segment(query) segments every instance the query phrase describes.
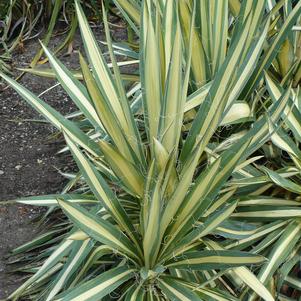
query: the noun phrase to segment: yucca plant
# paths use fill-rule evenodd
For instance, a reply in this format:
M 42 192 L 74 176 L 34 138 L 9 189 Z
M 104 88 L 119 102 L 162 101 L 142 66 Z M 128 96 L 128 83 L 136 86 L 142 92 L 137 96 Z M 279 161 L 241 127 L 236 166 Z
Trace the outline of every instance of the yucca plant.
M 300 55 L 299 51 L 300 39 L 300 14 L 299 10 L 292 11 L 297 2 L 289 1 L 266 2 L 262 1 L 225 1 L 221 3 L 214 1 L 199 1 L 198 27 L 194 29 L 192 64 L 192 86 L 201 85 L 204 90 L 204 97 L 197 99 L 198 103 L 205 99 L 216 71 L 226 58 L 228 49 L 227 39 L 234 39 L 236 34 L 235 23 L 245 19 L 248 14 L 253 14 L 253 30 L 262 23 L 262 14 L 268 14 L 271 18 L 263 53 L 250 78 L 246 75 L 247 83 L 240 95 L 237 102 L 230 107 L 228 116 L 234 116 L 234 123 L 240 117 L 246 120 L 271 103 L 271 99 L 265 96 L 267 89 L 273 101 L 279 98 L 285 89 L 291 90 L 291 98 L 288 107 L 283 110 L 282 119 L 277 125 L 268 120 L 271 140 L 264 146 L 252 160 L 266 163 L 268 169 L 250 165 L 245 168 L 246 173 L 242 173 L 232 180 L 232 184 L 236 184 L 238 188 L 248 194 L 253 195 L 245 199 L 245 205 L 238 206 L 237 212 L 231 216 L 244 223 L 244 228 L 255 232 L 251 235 L 245 233 L 237 227 L 236 231 L 218 232 L 230 238 L 224 245 L 227 249 L 236 248 L 242 249 L 248 248 L 271 259 L 259 273 L 259 279 L 269 285 L 271 291 L 279 293 L 284 282 L 288 285 L 292 283 L 292 288 L 301 289 L 296 283 L 301 280 L 287 276 L 290 270 L 300 264 L 300 244 L 299 220 L 300 216 L 298 197 L 299 192 L 298 188 L 300 169 L 300 152 L 298 144 L 300 140 L 300 116 L 298 85 L 300 80 L 299 75 Z M 115 1 L 127 19 L 131 19 L 138 32 L 141 21 L 136 16 L 141 9 L 140 1 Z M 192 12 L 190 1 L 181 1 L 182 8 L 180 12 L 182 25 L 185 29 L 189 23 L 189 16 Z M 294 12 L 297 19 L 296 25 L 288 32 L 289 23 L 294 22 Z M 283 160 L 283 156 L 279 157 L 280 152 L 285 152 L 291 160 Z M 243 73 L 237 73 L 237 80 L 244 81 Z M 261 81 L 263 74 L 263 70 L 267 73 L 265 82 Z M 258 103 L 259 99 L 264 99 L 264 106 Z M 295 182 L 287 181 L 287 177 L 292 177 Z M 278 276 L 274 278 L 270 277 L 275 271 Z M 265 240 L 258 239 L 269 233 Z M 293 260 L 288 258 L 288 253 L 292 253 Z M 245 41 L 250 44 L 252 35 Z M 284 130 L 278 129 L 280 125 L 284 126 Z M 253 11 L 247 8 L 256 7 Z M 275 159 L 281 160 L 276 164 Z M 260 243 L 257 245 L 256 237 Z M 188 112 L 194 116 L 194 112 Z M 254 223 L 258 223 L 254 229 Z M 232 141 L 236 139 L 234 135 Z M 286 277 L 291 281 L 286 281 Z
M 43 249 L 37 257 L 28 253 L 21 259 L 28 263 L 22 270 L 34 274 L 11 295 L 8 299 L 55 300 L 251 300 L 261 297 L 265 300 L 274 300 L 274 292 L 268 283 L 293 247 L 299 243 L 301 232 L 299 203 L 262 196 L 262 192 L 267 191 L 266 182 L 277 179 L 273 171 L 258 167 L 253 163 L 260 159 L 258 153 L 274 133 L 270 131 L 281 119 L 283 112 L 289 112 L 295 108 L 290 89 L 264 91 L 260 97 L 265 101 L 256 115 L 248 123 L 233 109 L 241 95 L 253 96 L 263 75 L 263 71 L 269 67 L 301 11 L 301 2 L 295 6 L 269 49 L 263 52 L 269 33 L 271 12 L 264 18 L 264 7 L 260 2 L 244 1 L 239 11 L 239 21 L 233 27 L 230 41 L 225 40 L 224 31 L 216 30 L 225 50 L 213 57 L 216 63 L 210 72 L 210 85 L 196 79 L 193 56 L 198 55 L 195 45 L 195 27 L 198 5 L 194 2 L 189 2 L 187 18 L 183 24 L 182 1 L 157 1 L 144 0 L 141 7 L 139 64 L 140 80 L 133 90 L 126 92 L 116 60 L 105 13 L 104 23 L 113 72 L 108 67 L 77 0 L 76 9 L 87 58 L 79 55 L 85 86 L 44 47 L 46 53 L 58 80 L 94 128 L 94 136 L 81 131 L 77 124 L 65 118 L 22 86 L 5 75 L 0 74 L 20 95 L 64 134 L 68 146 L 79 168 L 79 173 L 75 180 L 83 185 L 70 193 L 20 199 L 21 203 L 61 208 L 68 218 L 32 242 L 17 249 L 14 254 L 32 250 L 38 246 Z M 271 244 L 265 235 L 271 239 L 277 232 L 279 240 L 275 246 L 277 256 L 266 252 Z M 278 171 L 281 177 L 296 175 L 300 171 L 289 167 Z M 277 203 L 287 211 L 268 214 L 270 204 Z M 224 124 L 237 124 L 222 134 L 221 129 Z M 295 206 L 293 221 L 287 210 L 290 205 Z M 270 77 L 266 74 L 266 83 L 272 84 Z M 186 113 L 195 110 L 191 119 Z M 254 210 L 259 202 L 260 210 Z M 73 182 L 64 192 L 69 191 Z

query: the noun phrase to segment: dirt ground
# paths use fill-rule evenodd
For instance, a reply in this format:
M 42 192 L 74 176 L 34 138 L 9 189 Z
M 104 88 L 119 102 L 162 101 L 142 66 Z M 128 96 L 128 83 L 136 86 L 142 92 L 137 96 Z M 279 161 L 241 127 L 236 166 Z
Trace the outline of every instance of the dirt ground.
M 64 155 L 56 155 L 56 153 L 64 144 L 48 139 L 56 130 L 47 123 L 40 123 L 25 121 L 25 119 L 43 119 L 22 99 L 10 88 L 0 93 L 0 299 L 7 297 L 10 293 L 20 285 L 22 279 L 9 271 L 10 267 L 5 264 L 5 257 L 10 250 L 30 240 L 41 230 L 31 221 L 40 214 L 42 209 L 18 205 L 2 205 L 1 201 L 11 200 L 23 196 L 48 194 L 60 192 L 64 184 L 64 178 L 57 172 L 56 168 L 63 170 L 68 169 L 68 161 Z M 65 114 L 75 111 L 75 106 L 59 86 L 44 94 L 41 98 L 60 112 Z M 54 85 L 56 81 L 26 74 L 19 82 L 37 95 Z M 26 67 L 40 46 L 37 40 L 33 40 L 26 43 L 24 53 L 14 53 L 13 58 L 14 67 Z M 78 54 L 73 53 L 60 58 L 70 68 L 78 68 Z M 74 50 L 82 49 L 81 36 L 77 33 L 73 44 Z M 124 38 L 124 30 L 116 29 L 113 34 L 116 41 Z M 102 28 L 96 28 L 95 32 L 98 40 L 104 41 Z M 53 45 L 59 44 L 63 37 L 56 37 L 51 40 Z M 0 87 L 4 88 L 2 82 Z
M 2 201 L 14 199 L 23 196 L 46 194 L 58 192 L 62 188 L 63 179 L 55 168 L 64 168 L 64 157 L 55 155 L 61 146 L 47 139 L 55 130 L 46 123 L 38 123 L 21 120 L 28 119 L 40 119 L 39 115 L 32 109 L 10 88 L 0 94 L 0 197 Z M 0 298 L 6 297 L 10 293 L 20 284 L 17 275 L 9 275 L 9 266 L 5 265 L 4 256 L 13 248 L 30 240 L 39 231 L 34 224 L 29 222 L 40 213 L 40 208 L 16 205 L 2 206 L 0 202 L 0 227 L 1 231 L 0 242 Z M 43 98 L 61 112 L 71 112 L 74 108 L 59 86 L 47 94 Z M 53 85 L 56 81 L 25 75 L 20 82 L 34 93 L 38 94 Z M 19 66 L 26 62 L 28 62 L 37 49 L 38 45 L 36 41 L 31 41 L 27 46 L 24 54 L 15 54 L 14 59 L 15 65 Z

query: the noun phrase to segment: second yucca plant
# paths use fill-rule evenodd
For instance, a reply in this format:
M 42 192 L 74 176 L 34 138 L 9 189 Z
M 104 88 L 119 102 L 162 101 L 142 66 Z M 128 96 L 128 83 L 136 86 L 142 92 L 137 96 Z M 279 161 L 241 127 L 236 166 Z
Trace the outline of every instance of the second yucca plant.
M 237 191 L 237 185 L 228 180 L 233 176 L 246 172 L 244 168 L 254 161 L 249 157 L 267 141 L 270 135 L 269 123 L 276 123 L 280 118 L 290 95 L 288 90 L 279 95 L 265 113 L 244 130 L 232 144 L 228 139 L 217 145 L 216 130 L 234 116 L 229 112 L 248 82 L 259 59 L 269 27 L 268 19 L 261 27 L 254 28 L 255 5 L 235 29 L 235 35 L 227 50 L 227 54 L 214 76 L 208 93 L 201 88 L 189 96 L 194 33 L 195 7 L 191 7 L 192 12 L 185 40 L 179 14 L 179 5 L 177 1 L 166 1 L 164 6 L 156 6 L 153 1 L 145 0 L 142 7 L 142 17 L 140 29 L 140 83 L 137 88 L 142 92 L 134 100 L 126 93 L 114 55 L 106 15 L 104 21 L 108 47 L 112 63 L 113 73 L 109 70 L 80 6 L 76 0 L 76 9 L 88 61 L 80 54 L 80 59 L 85 85 L 81 83 L 44 47 L 46 53 L 59 81 L 82 112 L 94 127 L 99 138 L 95 140 L 23 87 L 3 74 L 1 75 L 24 98 L 64 134 L 68 146 L 80 170 L 80 176 L 88 186 L 84 194 L 69 194 L 23 199 L 24 203 L 52 206 L 60 206 L 69 219 L 60 243 L 40 254 L 41 265 L 30 269 L 34 274 L 9 297 L 14 300 L 25 297 L 34 300 L 131 300 L 233 300 L 245 298 L 248 287 L 265 300 L 274 300 L 268 289 L 255 275 L 256 266 L 267 261 L 263 256 L 233 248 L 225 250 L 225 238 L 215 236 L 220 225 L 227 229 L 227 222 L 244 196 L 243 190 Z M 187 126 L 185 113 L 192 109 L 196 110 L 192 123 Z M 290 223 L 290 231 L 300 232 L 300 224 Z M 270 276 L 270 266 L 266 265 L 260 269 Z M 300 9 L 299 4 L 294 10 L 295 16 Z M 234 121 L 240 122 L 238 115 Z

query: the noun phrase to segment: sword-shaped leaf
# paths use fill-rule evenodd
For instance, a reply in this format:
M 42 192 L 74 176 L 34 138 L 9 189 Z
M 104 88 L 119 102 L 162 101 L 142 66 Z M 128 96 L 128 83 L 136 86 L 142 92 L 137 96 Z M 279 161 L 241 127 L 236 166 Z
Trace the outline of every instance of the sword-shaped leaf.
M 137 254 L 137 250 L 133 245 L 129 238 L 115 226 L 109 222 L 77 205 L 58 199 L 59 204 L 66 214 L 75 225 L 84 232 L 88 234 L 92 238 L 102 243 L 107 245 L 114 250 L 114 249 L 126 256 L 128 256 L 135 261 L 140 262 L 139 254 Z
M 301 9 L 301 2 L 298 2 L 286 19 L 282 25 L 279 32 L 275 38 L 266 50 L 264 55 L 249 81 L 243 94 L 245 96 L 249 96 L 262 77 L 264 70 L 267 70 L 271 64 L 278 53 L 278 51 L 292 28 L 297 19 L 300 15 Z
M 61 62 L 55 58 L 49 50 L 43 45 L 42 46 L 44 51 L 47 56 L 52 67 L 55 72 L 57 78 L 62 86 L 66 91 L 71 98 L 78 107 L 94 126 L 98 130 L 105 131 L 102 124 L 92 104 L 92 102 L 86 89 Z
M 54 280 L 46 299 L 44 300 L 48 301 L 53 300 L 54 297 L 61 291 L 63 287 L 67 287 L 67 284 L 71 277 L 79 271 L 83 262 L 95 244 L 90 239 L 86 239 L 86 240 L 78 242 L 76 246 L 73 249 L 64 267 Z
M 159 286 L 165 294 L 170 300 L 179 301 L 202 301 L 202 300 L 194 291 L 189 288 L 188 288 L 175 279 L 171 277 L 160 277 L 158 283 Z
M 69 292 L 62 294 L 62 296 L 58 296 L 54 301 L 78 301 L 89 300 L 93 301 L 100 300 L 109 294 L 125 282 L 134 277 L 134 270 L 130 269 L 125 266 L 122 266 L 105 272 L 98 276 L 93 279 L 83 283 L 83 284 L 76 287 Z
M 297 108 L 295 104 L 295 99 L 291 97 L 287 100 L 287 105 L 282 112 L 282 118 L 294 134 L 295 137 L 300 143 L 301 139 L 301 114 L 299 110 Z M 268 74 L 269 73 L 265 73 L 265 78 L 267 85 L 267 87 L 272 99 L 274 102 L 278 100 L 283 93 L 284 89 L 278 84 L 274 81 L 271 78 Z M 292 92 L 291 95 L 293 95 Z
M 57 199 L 58 198 L 60 198 L 64 200 L 67 200 L 72 203 L 84 204 L 99 204 L 99 202 L 95 197 L 90 195 L 74 194 L 55 194 L 51 195 L 39 196 L 25 197 L 10 201 L 8 202 L 16 203 L 14 202 L 28 205 L 41 206 L 58 206 Z
M 136 144 L 138 140 L 136 136 L 138 131 L 134 130 L 136 126 L 132 117 L 129 102 L 120 94 L 115 82 L 101 51 L 95 39 L 82 9 L 78 1 L 76 0 L 75 3 L 77 15 L 85 48 L 97 85 L 99 88 L 105 101 L 111 106 L 126 136 L 134 151 L 137 150 Z M 135 154 L 139 157 L 138 153 Z
M 97 198 L 104 206 L 119 225 L 120 225 L 121 229 L 124 229 L 131 238 L 133 238 L 137 246 L 139 246 L 133 225 L 114 193 L 95 167 L 84 155 L 79 149 L 73 141 L 66 135 L 65 136 L 66 141 L 86 181 L 94 194 Z
M 206 251 L 196 251 L 186 252 L 170 261 L 165 263 L 167 267 L 171 267 L 179 269 L 203 270 L 222 269 L 226 269 L 239 266 L 243 266 L 263 263 L 266 259 L 262 256 L 240 251 L 217 250 L 210 250 Z

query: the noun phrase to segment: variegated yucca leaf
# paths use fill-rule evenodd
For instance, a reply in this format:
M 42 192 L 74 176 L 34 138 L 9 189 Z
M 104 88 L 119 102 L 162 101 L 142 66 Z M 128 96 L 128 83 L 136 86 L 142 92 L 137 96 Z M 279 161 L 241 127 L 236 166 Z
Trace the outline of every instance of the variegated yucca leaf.
M 67 145 L 79 169 L 77 174 L 64 174 L 70 179 L 61 194 L 22 198 L 15 202 L 48 207 L 47 218 L 52 212 L 60 216 L 60 222 L 31 242 L 13 250 L 18 262 L 26 263 L 22 271 L 33 273 L 9 298 L 15 300 L 25 298 L 33 300 L 112 300 L 178 300 L 275 300 L 284 282 L 296 287 L 296 275 L 291 272 L 298 262 L 300 251 L 301 186 L 300 181 L 300 104 L 298 87 L 300 68 L 299 33 L 292 32 L 293 25 L 299 26 L 301 4 L 290 1 L 231 0 L 227 1 L 157 0 L 114 0 L 115 4 L 138 35 L 139 41 L 139 76 L 135 78 L 136 83 L 129 88 L 119 69 L 115 54 L 122 51 L 111 41 L 109 23 L 103 6 L 103 16 L 106 44 L 111 63 L 107 64 L 104 53 L 93 35 L 79 1 L 75 0 L 75 5 L 86 56 L 79 54 L 81 74 L 75 76 L 44 46 L 54 74 L 80 111 L 65 117 L 6 75 L 0 74 L 16 91 L 64 135 Z M 29 252 L 38 248 L 42 251 L 35 259 Z M 289 55 L 293 50 L 298 58 L 291 61 Z M 279 269 L 284 274 L 277 275 Z

